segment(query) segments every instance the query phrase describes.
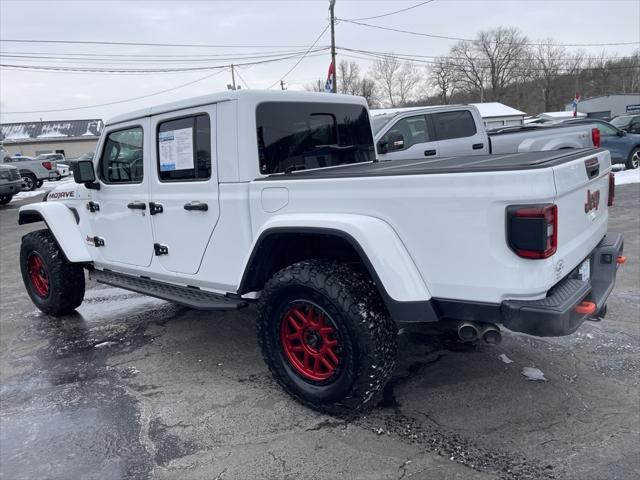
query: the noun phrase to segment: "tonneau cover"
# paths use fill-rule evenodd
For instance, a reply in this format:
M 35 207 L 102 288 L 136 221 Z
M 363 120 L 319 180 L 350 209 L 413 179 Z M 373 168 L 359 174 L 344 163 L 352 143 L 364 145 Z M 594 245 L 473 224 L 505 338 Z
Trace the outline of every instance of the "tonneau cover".
M 307 170 L 300 170 L 284 174 L 276 174 L 256 179 L 260 181 L 277 180 L 314 179 L 385 176 L 477 172 L 503 171 L 548 168 L 560 165 L 590 154 L 597 154 L 601 149 L 586 148 L 577 150 L 563 150 L 476 156 L 446 157 L 434 159 L 412 159 L 362 163 Z

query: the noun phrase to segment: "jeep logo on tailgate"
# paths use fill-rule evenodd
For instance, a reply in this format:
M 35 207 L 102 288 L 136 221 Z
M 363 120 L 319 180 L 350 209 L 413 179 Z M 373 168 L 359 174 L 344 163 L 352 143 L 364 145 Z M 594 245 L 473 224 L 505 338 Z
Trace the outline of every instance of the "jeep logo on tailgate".
M 585 213 L 588 213 L 592 210 L 597 210 L 599 205 L 600 195 L 599 189 L 592 193 L 588 189 L 587 194 L 587 200 L 585 204 Z

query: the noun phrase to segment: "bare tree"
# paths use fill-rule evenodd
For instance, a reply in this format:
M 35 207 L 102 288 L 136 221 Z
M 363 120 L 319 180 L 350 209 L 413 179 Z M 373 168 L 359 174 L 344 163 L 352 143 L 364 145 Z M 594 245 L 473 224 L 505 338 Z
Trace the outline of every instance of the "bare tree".
M 324 92 L 325 90 L 324 83 L 321 79 L 317 79 L 316 82 L 311 83 L 307 83 L 304 87 L 306 91 L 315 92 Z
M 552 39 L 546 39 L 539 43 L 534 50 L 534 56 L 535 68 L 534 72 L 535 76 L 540 81 L 544 106 L 544 111 L 550 111 L 556 109 L 559 103 L 556 89 L 558 85 L 558 79 L 565 69 L 566 58 L 567 50 L 563 47 L 554 45 Z
M 357 95 L 364 97 L 366 99 L 369 106 L 371 108 L 378 106 L 378 101 L 376 87 L 375 83 L 372 79 L 367 77 L 363 77 L 359 84 L 359 90 Z
M 482 59 L 478 57 L 474 44 L 465 41 L 461 41 L 452 47 L 450 54 L 456 68 L 456 75 L 458 84 L 469 93 L 477 91 L 480 95 L 480 103 L 485 100 L 484 96 L 485 85 L 487 78 L 485 65 L 482 64 Z
M 339 93 L 353 95 L 358 95 L 360 88 L 360 69 L 358 63 L 353 61 L 340 60 L 338 67 L 338 76 L 340 79 L 338 83 L 339 87 Z
M 492 100 L 500 101 L 504 88 L 515 80 L 522 65 L 521 61 L 527 51 L 527 39 L 516 27 L 500 27 L 495 29 L 480 32 L 477 39 L 474 43 L 475 49 L 480 57 L 482 62 L 486 64 L 489 86 L 491 90 Z
M 392 55 L 388 55 L 380 58 L 373 64 L 371 71 L 371 77 L 375 80 L 377 88 L 379 89 L 383 101 L 393 107 L 397 107 L 395 92 L 395 85 L 396 73 L 400 68 L 400 63 L 396 57 Z
M 400 62 L 392 53 L 378 59 L 371 68 L 371 75 L 374 80 L 384 102 L 392 107 L 400 106 L 406 104 L 413 97 L 416 87 L 421 79 L 418 70 L 413 64 Z
M 436 59 L 434 64 L 429 70 L 429 85 L 435 89 L 441 104 L 445 105 L 450 103 L 451 98 L 457 86 L 456 84 L 457 78 L 455 65 L 449 58 L 441 57 Z

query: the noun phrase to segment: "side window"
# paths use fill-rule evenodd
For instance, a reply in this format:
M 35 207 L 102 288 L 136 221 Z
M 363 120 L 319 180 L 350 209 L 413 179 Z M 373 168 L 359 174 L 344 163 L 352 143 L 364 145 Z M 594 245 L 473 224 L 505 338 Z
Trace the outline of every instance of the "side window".
M 156 141 L 157 147 L 158 176 L 161 181 L 201 181 L 208 180 L 211 176 L 211 132 L 209 115 L 204 114 L 180 118 L 159 123 Z
M 400 151 L 405 150 L 414 145 L 431 141 L 429 137 L 426 120 L 424 116 L 420 115 L 399 120 L 384 136 L 383 141 L 388 141 L 392 133 L 401 133 L 404 139 L 404 148 L 396 150 L 394 151 Z
M 102 153 L 100 161 L 100 178 L 106 183 L 110 184 L 129 183 L 141 183 L 143 179 L 143 130 L 140 126 L 112 132 L 108 134 Z
M 444 140 L 467 137 L 475 135 L 477 131 L 472 114 L 467 110 L 459 110 L 456 111 L 436 113 L 432 115 L 436 135 L 438 140 Z
M 600 123 L 599 123 L 597 124 L 596 125 L 598 129 L 599 129 L 602 136 L 613 136 L 617 135 L 617 131 L 613 128 L 608 125 Z

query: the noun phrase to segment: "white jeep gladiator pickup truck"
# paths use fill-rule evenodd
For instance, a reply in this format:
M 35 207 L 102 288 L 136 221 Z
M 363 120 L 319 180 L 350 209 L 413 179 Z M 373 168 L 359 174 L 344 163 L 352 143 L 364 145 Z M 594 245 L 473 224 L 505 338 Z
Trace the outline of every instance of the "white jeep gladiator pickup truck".
M 498 323 L 511 330 L 540 336 L 569 335 L 585 320 L 602 315 L 622 258 L 623 236 L 607 233 L 608 205 L 614 200 L 609 152 L 593 149 L 426 160 L 377 161 L 366 102 L 360 97 L 302 92 L 232 91 L 150 108 L 115 118 L 104 127 L 94 161 L 79 161 L 73 172 L 77 185 L 62 185 L 49 193 L 47 201 L 22 206 L 18 223 L 45 222 L 46 228 L 23 236 L 20 261 L 25 287 L 38 309 L 55 316 L 69 313 L 83 302 L 86 269 L 94 280 L 200 309 L 227 310 L 258 302 L 257 333 L 264 357 L 275 378 L 292 395 L 309 406 L 330 411 L 356 409 L 370 401 L 389 379 L 395 363 L 397 324 L 434 321 L 455 328 L 463 339 L 496 342 L 501 338 Z
M 372 122 L 379 160 L 413 159 L 422 157 L 431 158 L 450 156 L 470 156 L 492 154 L 518 153 L 538 151 L 600 147 L 600 131 L 592 125 L 509 126 L 487 131 L 477 107 L 471 105 L 446 105 L 442 106 L 418 107 L 372 111 Z

